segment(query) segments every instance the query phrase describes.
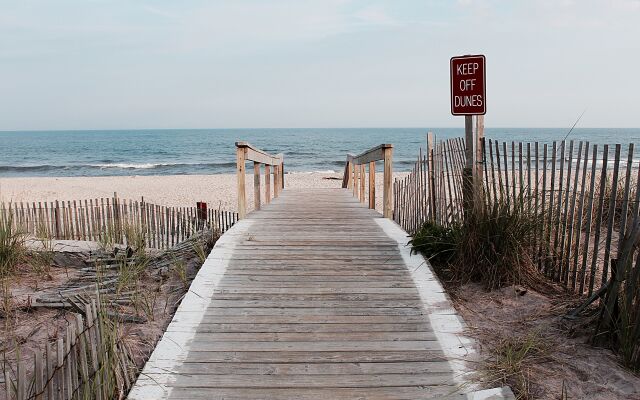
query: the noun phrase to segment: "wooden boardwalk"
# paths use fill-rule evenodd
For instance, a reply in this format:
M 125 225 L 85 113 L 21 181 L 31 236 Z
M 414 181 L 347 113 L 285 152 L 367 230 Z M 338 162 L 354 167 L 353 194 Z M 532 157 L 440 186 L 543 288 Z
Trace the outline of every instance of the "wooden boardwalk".
M 347 399 L 507 398 L 500 395 L 466 395 L 474 389 L 466 383 L 469 374 L 464 361 L 473 356 L 471 343 L 462 334 L 463 325 L 422 256 L 410 255 L 407 235 L 392 221 L 369 209 L 352 196 L 348 189 L 286 189 L 277 199 L 242 220 L 222 236 L 203 266 L 129 396 L 133 399 Z

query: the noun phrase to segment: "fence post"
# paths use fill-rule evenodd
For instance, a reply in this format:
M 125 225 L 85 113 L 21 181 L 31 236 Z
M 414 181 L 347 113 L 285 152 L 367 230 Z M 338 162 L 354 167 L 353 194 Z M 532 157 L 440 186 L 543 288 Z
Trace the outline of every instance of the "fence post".
M 393 216 L 392 192 L 393 160 L 393 146 L 389 144 L 387 148 L 386 146 L 383 151 L 384 157 L 384 169 L 383 192 L 383 217 L 391 219 Z
M 259 211 L 261 202 L 261 191 L 260 163 L 255 161 L 254 162 L 254 209 Z
M 60 212 L 59 203 L 56 199 L 55 203 L 55 207 L 54 212 L 55 223 L 56 239 L 60 239 Z
M 237 171 L 238 209 L 239 219 L 244 219 L 246 216 L 246 209 L 245 176 L 245 151 L 244 147 L 237 147 Z
M 484 158 L 483 154 L 484 148 L 483 149 L 484 129 L 484 115 L 478 115 L 476 118 L 476 127 L 475 150 L 475 168 L 474 175 L 475 191 L 476 201 L 480 201 L 482 193 L 483 179 Z
M 120 202 L 117 195 L 117 192 L 114 192 L 114 195 L 112 204 L 114 216 L 114 221 L 115 239 L 119 243 L 123 243 L 122 232 L 122 225 L 120 207 Z
M 436 222 L 436 195 L 434 163 L 434 136 L 432 132 L 427 132 L 427 161 L 426 165 L 428 172 L 428 182 L 427 184 L 429 188 L 429 213 L 431 222 Z

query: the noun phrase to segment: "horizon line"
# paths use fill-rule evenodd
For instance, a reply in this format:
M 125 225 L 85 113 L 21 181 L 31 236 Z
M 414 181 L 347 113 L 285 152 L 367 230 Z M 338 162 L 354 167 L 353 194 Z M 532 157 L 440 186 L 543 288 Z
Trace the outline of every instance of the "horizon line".
M 365 126 L 361 127 L 267 127 L 215 128 L 211 127 L 203 128 L 100 128 L 80 129 L 76 128 L 72 129 L 1 129 L 0 134 L 4 133 L 25 132 L 41 133 L 68 132 L 104 132 L 109 131 L 116 132 L 139 131 L 164 131 L 187 130 L 193 131 L 214 130 L 218 131 L 227 130 L 285 130 L 308 129 L 326 130 L 339 129 L 415 129 L 423 129 L 427 131 L 441 129 L 460 129 L 464 130 L 464 125 L 459 126 L 447 126 L 433 127 L 403 126 L 369 127 Z M 565 126 L 485 126 L 485 130 L 490 129 L 569 129 Z M 575 127 L 574 129 L 640 129 L 640 127 Z

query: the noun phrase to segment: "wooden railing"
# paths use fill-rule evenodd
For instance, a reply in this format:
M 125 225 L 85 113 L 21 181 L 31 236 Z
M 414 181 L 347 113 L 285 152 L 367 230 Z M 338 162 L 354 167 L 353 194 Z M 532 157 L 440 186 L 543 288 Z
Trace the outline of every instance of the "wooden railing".
M 268 204 L 271 200 L 271 174 L 273 174 L 273 198 L 277 198 L 282 189 L 284 189 L 284 169 L 283 154 L 272 155 L 254 147 L 247 142 L 236 142 L 237 152 L 237 179 L 238 201 L 238 208 L 239 220 L 246 217 L 247 210 L 246 189 L 245 184 L 246 172 L 245 165 L 246 161 L 253 161 L 254 179 L 254 209 L 259 210 L 261 207 L 261 173 L 260 169 L 261 164 L 265 164 L 265 203 Z
M 393 214 L 392 194 L 393 156 L 393 144 L 382 144 L 355 156 L 348 153 L 343 180 L 343 188 L 349 188 L 353 190 L 354 196 L 364 203 L 368 197 L 369 209 L 375 209 L 376 205 L 375 181 L 376 169 L 375 165 L 376 161 L 384 161 L 383 188 L 383 216 L 386 218 L 392 218 Z M 365 197 L 365 193 L 366 165 L 368 165 L 368 196 Z

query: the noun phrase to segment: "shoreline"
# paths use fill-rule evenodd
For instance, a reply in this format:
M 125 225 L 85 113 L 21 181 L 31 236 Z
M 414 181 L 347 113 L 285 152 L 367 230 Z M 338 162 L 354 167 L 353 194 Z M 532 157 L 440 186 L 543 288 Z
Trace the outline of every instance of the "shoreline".
M 150 176 L 132 175 L 126 176 L 58 177 L 0 177 L 0 202 L 34 202 L 69 201 L 112 197 L 116 192 L 121 199 L 140 200 L 143 196 L 146 202 L 160 205 L 181 207 L 194 206 L 200 201 L 207 202 L 209 208 L 231 211 L 237 211 L 236 174 L 196 175 L 154 175 Z M 341 188 L 343 173 L 332 173 L 326 172 L 295 172 L 285 174 L 286 188 Z M 247 174 L 246 187 L 248 211 L 253 209 L 253 174 Z M 382 194 L 382 172 L 376 173 L 376 192 Z M 381 209 L 382 195 L 376 198 L 377 208 Z M 394 178 L 406 176 L 407 172 L 394 173 Z M 261 184 L 264 191 L 264 175 L 261 175 Z

